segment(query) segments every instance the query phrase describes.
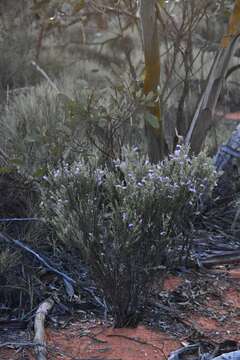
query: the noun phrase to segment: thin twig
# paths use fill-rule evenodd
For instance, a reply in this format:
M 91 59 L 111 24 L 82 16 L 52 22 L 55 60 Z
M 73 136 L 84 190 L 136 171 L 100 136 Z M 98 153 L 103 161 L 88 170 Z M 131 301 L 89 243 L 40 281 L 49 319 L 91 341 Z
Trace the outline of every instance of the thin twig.
M 143 345 L 147 345 L 152 347 L 160 351 L 163 355 L 166 360 L 167 358 L 167 357 L 165 353 L 162 348 L 161 348 L 158 346 L 153 344 L 140 339 L 134 337 L 130 337 L 122 334 L 110 334 L 106 336 L 111 337 L 119 337 L 132 341 L 136 342 Z
M 67 282 L 69 287 L 71 287 L 71 284 L 76 284 L 76 281 L 64 273 L 60 271 L 52 266 L 44 259 L 37 253 L 33 250 L 27 245 L 23 244 L 20 240 L 18 240 L 11 238 L 8 234 L 7 236 L 0 233 L 0 239 L 1 239 L 9 243 L 12 243 L 31 254 L 32 255 L 41 263 L 52 272 L 55 273 L 60 276 L 64 279 L 64 282 Z
M 0 233 L 0 239 L 4 240 L 5 241 L 14 243 L 16 245 L 22 249 L 28 252 L 34 256 L 36 258 L 46 267 L 51 271 L 62 277 L 64 279 L 73 284 L 76 284 L 76 281 L 64 273 L 55 268 L 49 264 L 37 253 L 33 250 L 27 245 L 23 244 L 20 240 L 16 240 L 10 237 L 9 235 L 7 236 Z
M 43 219 L 35 218 L 0 218 L 0 222 L 10 222 L 25 221 L 43 221 L 41 222 L 45 221 Z
M 47 74 L 35 61 L 31 61 L 31 65 L 35 67 L 37 71 L 41 73 L 43 76 L 48 82 L 55 91 L 59 93 L 60 92 L 57 86 L 56 85 L 50 78 Z
M 0 343 L 0 348 L 7 347 L 33 347 L 37 345 L 39 345 L 29 341 L 23 342 L 14 342 L 6 341 L 8 342 Z
M 27 245 L 24 244 L 19 240 L 14 239 L 8 235 L 4 235 L 3 233 L 0 233 L 0 240 L 2 239 L 3 240 L 11 244 L 11 243 L 33 255 L 36 259 L 48 269 L 52 272 L 63 278 L 65 284 L 65 288 L 67 293 L 69 296 L 73 296 L 74 292 L 73 286 L 71 285 L 75 285 L 78 283 L 77 282 L 66 274 L 62 272 L 55 268 L 51 265 L 41 256 L 33 250 Z M 86 288 L 82 285 L 82 289 L 87 292 L 93 297 L 97 304 L 106 309 L 106 307 L 98 297 L 96 296 L 91 288 Z

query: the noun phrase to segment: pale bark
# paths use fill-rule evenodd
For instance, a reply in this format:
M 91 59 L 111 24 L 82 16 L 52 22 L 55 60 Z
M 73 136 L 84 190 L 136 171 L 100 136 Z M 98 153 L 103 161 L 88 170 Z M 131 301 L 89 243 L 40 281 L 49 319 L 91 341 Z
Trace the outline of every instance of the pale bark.
M 47 351 L 45 337 L 45 333 L 44 328 L 45 318 L 52 308 L 54 304 L 54 300 L 50 298 L 40 304 L 35 316 L 34 326 L 35 334 L 34 340 L 35 348 L 36 360 L 46 360 L 47 358 Z
M 198 154 L 201 150 L 203 144 L 206 137 L 207 132 L 213 123 L 213 116 L 219 96 L 225 81 L 225 77 L 229 68 L 230 62 L 240 44 L 240 35 L 237 35 L 231 42 L 229 46 L 225 49 L 220 49 L 215 59 L 211 70 L 209 76 L 206 88 L 201 98 L 196 111 L 190 127 L 185 140 L 186 144 L 190 144 L 192 152 Z
M 219 96 L 226 79 L 228 69 L 229 69 L 230 62 L 240 44 L 240 0 L 235 0 L 235 4 L 232 13 L 230 17 L 227 31 L 221 42 L 219 51 L 213 63 L 213 65 L 209 75 L 207 85 L 198 105 L 188 132 L 186 138 L 186 143 L 191 145 L 191 148 L 194 153 L 199 153 L 206 137 L 207 132 L 212 125 L 214 117 L 213 117 Z

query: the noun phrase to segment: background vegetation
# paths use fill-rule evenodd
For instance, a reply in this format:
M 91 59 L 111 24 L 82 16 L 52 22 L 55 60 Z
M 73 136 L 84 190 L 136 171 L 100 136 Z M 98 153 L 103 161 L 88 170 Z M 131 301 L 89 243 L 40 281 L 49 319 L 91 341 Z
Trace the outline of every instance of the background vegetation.
M 191 255 L 193 235 L 196 229 L 207 227 L 204 220 L 208 211 L 215 208 L 219 193 L 215 190 L 217 177 L 209 155 L 213 155 L 221 143 L 227 139 L 236 124 L 224 122 L 224 113 L 238 110 L 238 72 L 230 75 L 219 97 L 212 124 L 202 154 L 190 157 L 188 148 L 182 145 L 220 43 L 225 32 L 234 3 L 230 1 L 201 1 L 189 0 L 157 2 L 160 65 L 159 87 L 147 92 L 138 2 L 134 0 L 113 1 L 109 0 L 93 1 L 30 1 L 19 1 L 2 1 L 0 5 L 0 46 L 2 55 L 0 61 L 0 163 L 1 229 L 9 241 L 0 240 L 0 303 L 16 309 L 16 317 L 25 303 L 21 317 L 26 316 L 41 299 L 50 294 L 53 287 L 60 294 L 64 285 L 57 279 L 46 285 L 44 278 L 46 271 L 27 254 L 17 248 L 10 238 L 17 239 L 49 258 L 52 265 L 71 274 L 77 282 L 75 293 L 82 287 L 83 272 L 79 262 L 87 268 L 105 307 L 114 317 L 116 326 L 135 325 L 138 321 L 153 277 L 164 269 L 185 264 Z M 159 128 L 158 118 L 153 110 L 157 105 L 160 109 L 165 141 L 165 153 L 169 154 L 164 161 L 153 164 L 145 127 Z M 236 227 L 226 230 L 236 235 L 238 218 L 233 211 L 230 216 Z M 238 197 L 232 190 L 228 200 L 234 207 Z M 236 53 L 232 66 L 239 61 Z M 14 218 L 23 219 L 19 221 L 8 220 Z

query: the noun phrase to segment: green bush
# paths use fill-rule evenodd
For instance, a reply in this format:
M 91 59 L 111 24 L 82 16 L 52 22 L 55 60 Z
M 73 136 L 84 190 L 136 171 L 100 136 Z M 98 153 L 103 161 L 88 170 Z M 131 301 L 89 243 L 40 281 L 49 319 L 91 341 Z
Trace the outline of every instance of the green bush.
M 94 92 L 86 87 L 81 87 L 81 84 L 69 76 L 63 76 L 57 83 L 60 92 L 53 89 L 45 82 L 29 90 L 25 94 L 15 95 L 0 116 L 0 133 L 2 140 L 1 149 L 5 151 L 13 164 L 18 165 L 21 171 L 30 175 L 38 175 L 45 174 L 46 169 L 49 165 L 54 167 L 60 161 L 72 162 L 79 158 L 79 154 L 83 153 L 88 156 L 98 154 L 102 162 L 120 156 L 122 145 L 138 141 L 143 130 L 136 126 L 136 118 L 132 118 L 136 111 L 137 103 L 131 94 L 122 88 L 118 90 L 108 89 L 100 94 Z
M 116 326 L 134 325 L 138 320 L 139 313 L 146 297 L 148 285 L 154 270 L 163 263 L 163 258 L 167 256 L 169 250 L 175 250 L 175 255 L 179 254 L 190 228 L 189 224 L 200 214 L 205 197 L 210 195 L 216 180 L 216 175 L 210 162 L 203 153 L 196 158 L 190 159 L 185 149 L 178 149 L 171 158 L 157 165 L 152 165 L 136 151 L 126 152 L 123 161 L 115 161 L 110 169 L 106 167 L 100 168 L 93 163 L 77 162 L 71 165 L 65 164 L 50 173 L 45 179 L 45 186 L 42 190 L 42 208 L 46 221 L 50 223 L 58 239 L 71 247 L 78 248 L 80 257 L 86 261 L 98 286 L 102 289 L 107 300 L 111 306 Z
M 48 164 L 56 165 L 59 160 L 67 159 L 71 156 L 74 145 L 74 137 L 79 129 L 77 121 L 73 121 L 69 114 L 64 102 L 60 95 L 59 95 L 45 83 L 44 83 L 31 90 L 26 94 L 19 95 L 13 98 L 6 111 L 1 114 L 0 123 L 0 130 L 3 141 L 1 146 L 9 156 L 13 163 L 18 165 L 21 170 L 31 175 L 44 173 Z

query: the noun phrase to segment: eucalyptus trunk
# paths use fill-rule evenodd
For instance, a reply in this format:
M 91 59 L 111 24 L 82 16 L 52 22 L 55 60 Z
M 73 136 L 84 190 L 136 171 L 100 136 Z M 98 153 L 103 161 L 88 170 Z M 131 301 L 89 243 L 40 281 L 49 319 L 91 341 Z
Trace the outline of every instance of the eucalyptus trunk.
M 142 31 L 144 55 L 145 59 L 144 91 L 146 95 L 151 91 L 156 92 L 160 79 L 160 50 L 157 23 L 157 13 L 156 0 L 141 0 L 140 7 L 140 12 Z M 153 127 L 149 121 L 145 121 L 145 125 L 149 157 L 151 162 L 158 162 L 164 158 L 164 138 L 163 125 L 160 108 L 160 103 L 158 102 L 148 110 L 157 118 L 158 125 Z
M 208 78 L 207 85 L 198 105 L 191 124 L 186 137 L 186 143 L 191 145 L 191 149 L 193 153 L 198 154 L 201 150 L 205 140 L 208 131 L 214 123 L 214 114 L 218 99 L 226 79 L 231 60 L 240 44 L 240 0 L 236 0 L 232 13 L 229 19 L 228 29 L 221 42 L 219 50 L 214 61 Z

